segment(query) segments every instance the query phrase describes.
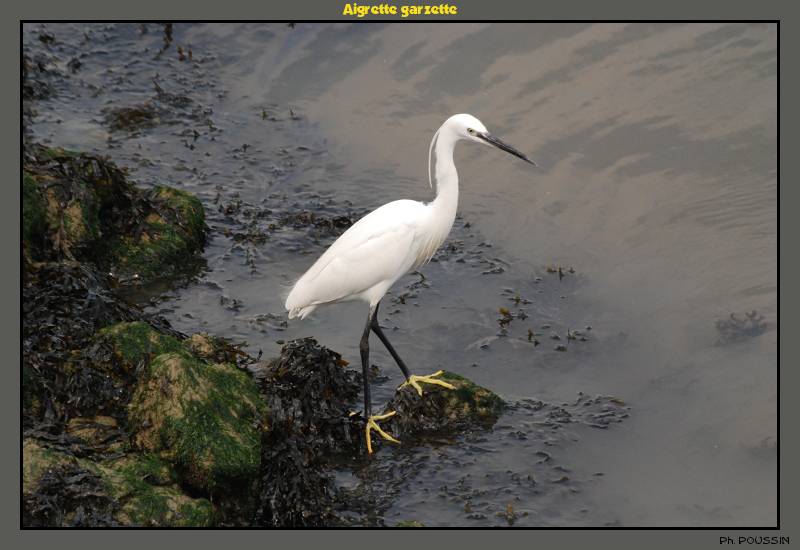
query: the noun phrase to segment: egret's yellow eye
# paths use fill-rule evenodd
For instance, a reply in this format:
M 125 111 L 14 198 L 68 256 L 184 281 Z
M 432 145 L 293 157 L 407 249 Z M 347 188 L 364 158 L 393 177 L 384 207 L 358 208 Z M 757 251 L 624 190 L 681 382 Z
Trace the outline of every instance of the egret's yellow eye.
M 475 130 L 471 128 L 468 128 L 468 133 L 472 135 L 476 134 L 475 133 Z

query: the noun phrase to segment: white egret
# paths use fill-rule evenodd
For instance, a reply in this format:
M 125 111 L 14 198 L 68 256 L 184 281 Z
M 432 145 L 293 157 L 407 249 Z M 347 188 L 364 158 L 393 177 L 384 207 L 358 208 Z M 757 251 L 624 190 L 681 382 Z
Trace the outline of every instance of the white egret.
M 374 331 L 398 365 L 406 379 L 402 386 L 410 385 L 422 396 L 421 383 L 435 384 L 452 389 L 452 385 L 436 378 L 442 371 L 426 376 L 412 375 L 379 326 L 377 314 L 380 301 L 392 285 L 404 275 L 428 262 L 448 235 L 455 219 L 458 202 L 458 177 L 453 158 L 455 144 L 462 139 L 495 146 L 535 166 L 524 154 L 490 134 L 478 119 L 468 114 L 457 114 L 449 118 L 434 135 L 430 145 L 428 162 L 429 184 L 433 187 L 431 176 L 431 153 L 435 152 L 436 198 L 430 203 L 407 200 L 397 200 L 384 205 L 360 219 L 338 238 L 296 282 L 285 302 L 290 318 L 304 318 L 321 305 L 357 300 L 366 302 L 370 307 L 360 344 L 364 389 L 365 434 L 368 452 L 372 453 L 370 433 L 372 429 L 389 441 L 400 443 L 376 424 L 394 415 L 394 411 L 378 416 L 372 416 L 368 376 L 370 331 Z

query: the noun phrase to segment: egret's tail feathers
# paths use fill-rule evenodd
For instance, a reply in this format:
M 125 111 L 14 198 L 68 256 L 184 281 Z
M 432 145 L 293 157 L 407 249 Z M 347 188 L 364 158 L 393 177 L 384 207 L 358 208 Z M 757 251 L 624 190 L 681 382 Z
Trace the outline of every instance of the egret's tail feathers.
M 310 306 L 290 308 L 287 306 L 289 320 L 290 319 L 298 318 L 303 319 L 313 312 L 317 307 L 315 304 Z
M 285 303 L 285 307 L 288 312 L 289 319 L 298 318 L 303 319 L 315 310 L 317 306 L 316 304 L 309 304 L 309 300 L 308 297 L 303 295 L 303 291 L 299 281 L 293 288 L 286 299 Z

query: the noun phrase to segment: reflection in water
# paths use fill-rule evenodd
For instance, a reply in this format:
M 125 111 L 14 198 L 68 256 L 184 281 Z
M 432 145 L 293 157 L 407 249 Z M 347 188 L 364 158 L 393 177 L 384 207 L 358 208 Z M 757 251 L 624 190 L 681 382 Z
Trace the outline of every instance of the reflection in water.
M 424 271 L 425 285 L 412 275 L 395 288 L 380 319 L 416 373 L 442 367 L 462 373 L 508 397 L 572 402 L 579 391 L 621 396 L 632 408 L 631 418 L 609 430 L 580 429 L 552 452 L 575 484 L 542 492 L 524 486 L 527 474 L 538 475 L 534 451 L 510 436 L 526 420 L 513 412 L 485 441 L 416 451 L 398 460 L 468 466 L 469 481 L 448 480 L 447 468 L 427 471 L 395 491 L 385 518 L 405 519 L 420 509 L 427 524 L 502 525 L 509 495 L 520 497 L 515 525 L 774 525 L 776 520 L 777 428 L 777 26 L 740 24 L 455 24 L 300 25 L 174 25 L 174 43 L 192 47 L 194 63 L 156 54 L 162 43 L 157 31 L 142 33 L 136 25 L 48 25 L 57 38 L 51 54 L 66 61 L 85 52 L 78 72 L 61 65 L 67 91 L 41 103 L 31 129 L 35 139 L 108 154 L 146 184 L 167 180 L 197 193 L 205 202 L 214 236 L 205 253 L 210 269 L 203 279 L 159 303 L 179 330 L 203 330 L 248 341 L 252 350 L 276 356 L 280 340 L 308 335 L 354 359 L 363 311 L 356 305 L 331 308 L 302 323 L 285 323 L 281 302 L 291 283 L 335 236 L 309 224 L 270 228 L 268 221 L 301 210 L 350 217 L 397 198 L 428 199 L 426 155 L 430 136 L 449 114 L 467 111 L 543 165 L 538 172 L 508 161 L 490 148 L 459 147 L 455 156 L 461 177 L 461 216 L 446 247 Z M 164 91 L 189 96 L 202 117 L 167 123 L 129 135 L 107 129 L 100 113 L 109 106 L 136 105 L 154 97 L 153 78 Z M 759 334 L 731 341 L 719 335 L 716 321 L 756 309 L 767 325 Z M 400 377 L 387 355 L 376 352 L 375 360 L 390 379 L 373 399 L 387 401 Z M 25 44 L 35 44 L 39 26 L 25 26 Z M 498 324 L 500 306 L 515 316 L 505 327 Z M 547 265 L 575 269 L 560 279 Z M 589 336 L 585 342 L 565 338 L 571 329 Z M 500 481 L 475 481 L 481 471 Z M 273 209 L 272 217 L 242 214 Z M 540 346 L 527 341 L 531 330 Z

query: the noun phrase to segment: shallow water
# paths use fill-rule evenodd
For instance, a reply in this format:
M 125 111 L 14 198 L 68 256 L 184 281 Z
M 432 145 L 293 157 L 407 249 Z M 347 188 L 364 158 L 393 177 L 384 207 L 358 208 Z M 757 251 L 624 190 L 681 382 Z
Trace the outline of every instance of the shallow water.
M 545 444 L 524 409 L 508 413 L 493 432 L 451 445 L 383 450 L 371 470 L 341 475 L 344 487 L 361 477 L 391 497 L 384 508 L 385 522 L 416 518 L 428 525 L 507 525 L 507 504 L 514 506 L 514 525 L 710 525 L 769 526 L 777 522 L 777 28 L 773 25 L 723 24 L 506 24 L 300 25 L 176 25 L 166 51 L 161 25 L 26 25 L 23 38 L 27 53 L 41 55 L 59 74 L 54 97 L 37 102 L 29 130 L 34 140 L 107 154 L 142 184 L 171 183 L 199 194 L 206 206 L 213 235 L 205 253 L 208 272 L 154 304 L 182 331 L 206 331 L 248 342 L 248 350 L 277 356 L 281 341 L 309 334 L 357 364 L 357 344 L 366 312 L 360 303 L 321 309 L 310 320 L 286 322 L 281 303 L 290 286 L 337 233 L 270 223 L 287 213 L 306 210 L 330 216 L 357 216 L 396 197 L 429 200 L 426 157 L 431 134 L 451 113 L 468 112 L 542 165 L 538 171 L 495 150 L 461 143 L 455 155 L 461 178 L 460 216 L 447 247 L 421 273 L 402 280 L 383 303 L 380 318 L 396 347 L 416 373 L 445 368 L 465 375 L 512 400 L 532 398 L 558 403 L 575 401 L 579 393 L 616 395 L 631 407 L 630 417 L 604 431 L 577 424 Z M 170 106 L 157 125 L 131 132 L 110 130 L 102 110 L 158 100 Z M 767 320 L 765 332 L 728 342 L 715 321 L 756 309 Z M 388 400 L 402 375 L 375 341 L 373 359 L 390 380 L 373 390 L 376 405 Z M 500 306 L 517 315 L 502 332 Z M 390 484 L 381 482 L 398 463 L 403 476 Z M 536 453 L 546 448 L 556 466 L 539 462 Z M 580 330 L 588 340 L 567 340 L 567 330 Z M 43 31 L 54 34 L 52 44 L 39 40 Z M 546 267 L 563 266 L 563 279 Z M 164 93 L 191 99 L 171 102 Z M 527 341 L 529 328 L 540 345 Z

